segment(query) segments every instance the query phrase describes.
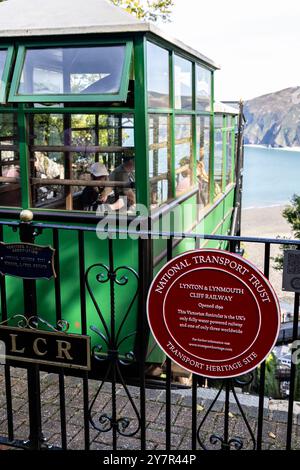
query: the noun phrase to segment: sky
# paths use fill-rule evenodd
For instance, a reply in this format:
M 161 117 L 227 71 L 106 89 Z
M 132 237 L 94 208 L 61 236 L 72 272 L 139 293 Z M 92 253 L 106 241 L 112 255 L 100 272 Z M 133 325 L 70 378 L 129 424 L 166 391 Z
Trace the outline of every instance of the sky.
M 216 83 L 215 87 L 217 100 L 245 100 L 293 86 L 300 86 L 300 3 L 296 0 L 207 0 L 174 0 L 175 5 L 171 18 L 171 23 L 158 25 L 173 36 L 181 40 L 215 61 L 222 69 L 216 72 Z

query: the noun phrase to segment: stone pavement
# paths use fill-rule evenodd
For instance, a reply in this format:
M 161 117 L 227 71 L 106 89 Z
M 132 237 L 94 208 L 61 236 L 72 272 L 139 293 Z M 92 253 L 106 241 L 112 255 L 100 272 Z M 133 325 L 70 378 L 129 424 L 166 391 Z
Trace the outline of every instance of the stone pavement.
M 49 443 L 55 446 L 61 446 L 61 429 L 59 405 L 60 401 L 59 392 L 58 375 L 41 373 L 41 391 L 43 432 Z M 66 412 L 68 449 L 84 449 L 84 433 L 83 394 L 82 379 L 65 377 Z M 190 389 L 177 389 L 172 392 L 171 422 L 172 438 L 172 449 L 191 450 L 192 401 Z M 146 389 L 146 433 L 148 450 L 165 449 L 165 390 Z M 285 449 L 287 423 L 287 401 L 265 400 L 264 407 L 263 449 Z M 14 423 L 15 439 L 27 439 L 29 434 L 26 374 L 24 370 L 11 368 Z M 224 395 L 223 392 L 205 422 L 201 432 L 201 438 L 210 449 L 218 448 L 210 443 L 209 438 L 212 434 L 223 435 L 224 417 Z M 244 423 L 237 405 L 231 395 L 229 425 L 231 437 L 240 437 L 244 439 L 244 448 L 251 448 L 250 436 Z M 136 416 L 123 387 L 117 386 L 117 418 L 129 418 L 130 422 L 126 430 L 127 434 L 135 432 L 138 422 Z M 257 430 L 258 397 L 245 394 L 237 394 L 254 434 Z M 95 403 L 92 414 L 95 420 L 102 414 L 111 415 L 111 384 L 105 383 Z M 98 432 L 90 425 L 90 437 L 91 449 L 106 450 L 112 449 L 112 432 Z M 200 423 L 216 394 L 216 390 L 203 388 L 198 388 L 197 421 Z M 7 436 L 6 400 L 3 367 L 0 367 L 0 436 Z M 295 403 L 293 425 L 293 449 L 300 449 L 300 403 Z M 118 449 L 140 449 L 139 432 L 132 437 L 118 436 Z M 89 397 L 91 403 L 101 383 L 90 379 L 89 384 Z M 139 388 L 130 386 L 129 390 L 134 402 L 139 410 Z

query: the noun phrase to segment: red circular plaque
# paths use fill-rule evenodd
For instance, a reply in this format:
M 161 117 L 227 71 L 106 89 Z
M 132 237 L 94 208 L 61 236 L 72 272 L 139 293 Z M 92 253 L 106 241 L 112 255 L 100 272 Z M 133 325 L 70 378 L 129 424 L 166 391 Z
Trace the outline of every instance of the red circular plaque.
M 173 259 L 162 268 L 153 281 L 149 291 L 147 305 L 148 319 L 153 335 L 160 346 L 169 357 L 180 366 L 194 373 L 213 378 L 227 378 L 242 375 L 256 368 L 267 356 L 275 345 L 280 326 L 280 309 L 277 297 L 270 283 L 256 267 L 239 256 L 228 252 L 213 249 L 205 250 L 201 249 L 185 253 Z

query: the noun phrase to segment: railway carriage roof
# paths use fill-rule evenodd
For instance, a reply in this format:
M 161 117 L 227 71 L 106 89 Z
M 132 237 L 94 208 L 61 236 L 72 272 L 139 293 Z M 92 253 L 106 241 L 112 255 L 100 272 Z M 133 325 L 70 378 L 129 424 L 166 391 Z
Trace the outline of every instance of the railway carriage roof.
M 239 113 L 239 107 L 238 109 L 239 103 L 237 103 L 237 107 L 232 106 L 226 103 L 216 101 L 214 104 L 214 112 L 218 114 L 227 114 L 238 115 Z
M 141 21 L 120 8 L 115 6 L 108 0 L 7 0 L 0 3 L 0 38 L 46 36 L 73 35 L 99 33 L 120 33 L 149 32 L 173 44 L 184 51 L 194 56 L 214 69 L 219 68 L 213 61 L 181 42 L 170 37 L 153 24 Z

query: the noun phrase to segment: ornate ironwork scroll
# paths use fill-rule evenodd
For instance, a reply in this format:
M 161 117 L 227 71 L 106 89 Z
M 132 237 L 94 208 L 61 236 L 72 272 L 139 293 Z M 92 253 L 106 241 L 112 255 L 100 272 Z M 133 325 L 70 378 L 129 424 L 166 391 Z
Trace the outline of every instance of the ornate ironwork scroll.
M 50 331 L 63 333 L 67 333 L 70 327 L 69 323 L 65 320 L 61 320 L 57 321 L 56 325 L 54 326 L 40 316 L 35 315 L 28 317 L 22 314 L 15 314 L 4 321 L 0 322 L 0 326 L 10 325 L 10 322 L 17 321 L 17 327 L 22 328 L 26 328 L 34 330 L 40 330 L 41 326 L 46 327 Z
M 209 443 L 211 444 L 212 448 L 216 450 L 218 445 L 218 450 L 241 450 L 245 448 L 244 438 L 239 436 L 229 436 L 229 429 L 230 394 L 232 394 L 240 412 L 242 420 L 249 435 L 252 451 L 256 448 L 256 440 L 246 415 L 243 409 L 236 392 L 235 386 L 243 387 L 249 385 L 253 380 L 253 375 L 251 372 L 248 379 L 239 378 L 223 380 L 217 393 L 214 399 L 207 410 L 198 427 L 197 432 L 197 440 L 202 449 L 207 450 L 211 449 L 205 444 L 205 440 L 202 435 L 203 428 L 208 417 L 213 410 L 223 390 L 225 391 L 224 429 L 223 435 L 211 434 L 208 438 Z
M 134 352 L 130 351 L 121 353 L 120 348 L 130 338 L 135 336 L 137 332 L 135 331 L 128 333 L 124 332 L 129 317 L 138 294 L 139 278 L 135 270 L 127 266 L 121 266 L 115 269 L 113 265 L 111 241 L 110 239 L 110 266 L 101 263 L 90 266 L 86 272 L 85 278 L 87 288 L 100 320 L 100 327 L 94 325 L 90 326 L 91 330 L 98 335 L 101 341 L 98 345 L 94 346 L 92 350 L 93 357 L 97 360 L 107 364 L 106 373 L 91 403 L 89 410 L 89 419 L 92 426 L 100 432 L 105 433 L 112 430 L 114 446 L 116 446 L 117 435 L 131 437 L 137 434 L 141 426 L 141 420 L 139 412 L 122 374 L 121 366 L 128 366 L 136 361 Z M 137 421 L 131 429 L 132 419 L 125 417 L 118 417 L 116 407 L 116 383 L 120 383 L 124 389 Z M 109 322 L 107 322 L 104 315 L 101 307 L 97 301 L 95 294 L 91 285 L 92 279 L 100 285 L 109 284 L 110 302 L 110 309 Z M 94 407 L 105 382 L 111 382 L 112 399 L 111 401 L 112 411 L 111 415 L 104 413 L 94 415 Z M 123 312 L 116 312 L 115 293 L 115 288 L 118 286 L 125 289 L 128 288 L 130 278 L 135 283 L 134 292 Z M 116 322 L 116 315 L 118 315 L 118 322 Z M 91 275 L 94 270 L 94 276 Z

